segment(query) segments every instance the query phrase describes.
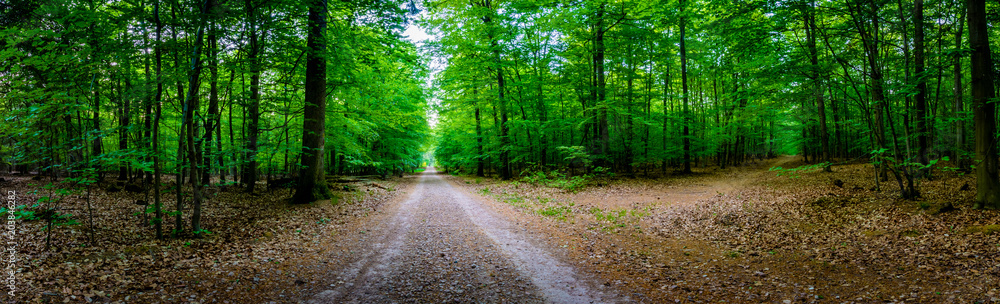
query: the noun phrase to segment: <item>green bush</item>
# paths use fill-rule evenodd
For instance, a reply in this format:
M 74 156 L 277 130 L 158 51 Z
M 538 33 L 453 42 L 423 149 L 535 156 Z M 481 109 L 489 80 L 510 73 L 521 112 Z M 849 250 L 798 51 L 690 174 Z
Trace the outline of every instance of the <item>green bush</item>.
M 39 207 L 39 204 L 35 204 L 29 207 L 26 205 L 20 205 L 15 207 L 14 212 L 15 219 L 19 219 L 25 221 L 31 221 L 41 219 L 35 215 L 36 211 L 31 209 L 35 209 Z M 0 207 L 0 214 L 7 214 L 10 210 L 5 207 Z
M 527 175 L 521 180 L 524 182 L 534 184 L 543 185 L 548 187 L 557 188 L 569 191 L 575 192 L 585 188 L 592 176 L 587 175 L 567 177 L 563 174 L 557 171 L 543 172 L 539 171 Z

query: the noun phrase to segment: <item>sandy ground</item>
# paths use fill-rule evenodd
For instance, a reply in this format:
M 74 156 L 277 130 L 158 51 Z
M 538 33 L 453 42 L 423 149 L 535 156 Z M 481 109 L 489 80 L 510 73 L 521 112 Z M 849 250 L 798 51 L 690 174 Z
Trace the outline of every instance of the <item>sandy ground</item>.
M 628 298 L 619 298 L 602 285 L 596 284 L 593 278 L 561 260 L 517 226 L 472 195 L 454 186 L 432 170 L 424 173 L 407 197 L 387 206 L 382 217 L 367 222 L 371 227 L 360 227 L 369 233 L 368 241 L 349 251 L 353 254 L 339 258 L 351 261 L 348 266 L 335 272 L 336 281 L 329 285 L 330 289 L 317 292 L 307 303 L 426 303 L 430 302 L 463 303 L 602 303 L 627 302 Z

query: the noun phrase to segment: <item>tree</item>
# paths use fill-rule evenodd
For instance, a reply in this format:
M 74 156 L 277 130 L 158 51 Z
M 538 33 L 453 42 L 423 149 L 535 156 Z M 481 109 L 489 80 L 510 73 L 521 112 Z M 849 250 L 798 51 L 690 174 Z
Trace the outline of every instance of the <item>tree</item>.
M 986 9 L 985 0 L 967 0 L 967 15 L 969 28 L 969 43 L 971 50 L 971 87 L 975 126 L 976 171 L 977 189 L 974 208 L 1000 209 L 1000 180 L 997 148 L 996 129 L 996 107 L 994 102 L 995 94 L 993 83 L 993 75 L 994 71 L 989 42 L 989 36 L 986 18 Z
M 246 115 L 249 119 L 246 143 L 246 153 L 244 157 L 243 175 L 241 181 L 246 188 L 247 192 L 254 192 L 258 177 L 257 173 L 258 167 L 257 159 L 259 134 L 260 100 L 260 89 L 261 63 L 258 56 L 261 49 L 258 38 L 257 7 L 253 0 L 246 0 L 245 3 L 249 33 L 249 42 L 247 55 L 247 59 L 250 71 L 249 102 Z
M 682 88 L 682 103 L 683 107 L 682 114 L 683 120 L 682 125 L 683 149 L 684 153 L 683 160 L 683 173 L 691 173 L 691 155 L 690 126 L 692 122 L 692 118 L 689 109 L 690 98 L 689 94 L 688 79 L 688 68 L 686 42 L 685 33 L 686 35 L 687 17 L 685 14 L 685 0 L 680 0 L 680 13 L 679 30 L 680 34 L 679 43 L 679 47 L 681 66 Z
M 824 97 L 824 90 L 822 84 L 821 74 L 816 43 L 817 42 L 816 5 L 814 0 L 806 4 L 806 8 L 804 14 L 809 62 L 811 63 L 809 77 L 813 84 L 811 84 L 816 105 L 819 128 L 819 133 L 821 144 L 821 161 L 826 162 L 830 161 L 829 133 L 827 129 L 826 111 Z M 825 166 L 823 170 L 830 172 L 832 166 Z
M 306 203 L 330 198 L 331 194 L 326 183 L 323 161 L 325 143 L 326 85 L 326 62 L 325 55 L 326 43 L 325 36 L 327 8 L 326 0 L 312 0 L 309 7 L 306 70 L 305 99 L 302 142 L 301 167 L 296 192 L 292 199 L 292 203 Z
M 925 52 L 924 15 L 923 0 L 915 0 L 913 17 L 914 27 L 914 49 L 915 71 L 917 79 L 915 100 L 916 114 L 916 131 L 918 139 L 918 149 L 917 156 L 919 163 L 925 166 L 929 163 L 928 155 L 929 143 L 929 137 L 927 103 L 927 88 L 925 68 Z M 921 175 L 926 175 L 927 170 L 920 170 L 925 173 Z

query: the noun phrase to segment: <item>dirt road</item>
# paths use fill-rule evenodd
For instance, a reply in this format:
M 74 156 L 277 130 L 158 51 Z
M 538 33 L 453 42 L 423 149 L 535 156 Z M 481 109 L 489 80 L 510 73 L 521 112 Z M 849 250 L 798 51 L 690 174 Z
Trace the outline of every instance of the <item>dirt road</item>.
M 525 236 L 520 229 L 482 203 L 477 197 L 449 184 L 433 170 L 424 173 L 407 198 L 388 207 L 387 215 L 383 220 L 370 222 L 371 242 L 356 250 L 349 267 L 336 270 L 338 280 L 329 285 L 330 289 L 316 294 L 308 303 L 415 303 L 438 302 L 515 303 L 612 303 L 618 300 L 571 266 L 557 259 L 548 251 Z

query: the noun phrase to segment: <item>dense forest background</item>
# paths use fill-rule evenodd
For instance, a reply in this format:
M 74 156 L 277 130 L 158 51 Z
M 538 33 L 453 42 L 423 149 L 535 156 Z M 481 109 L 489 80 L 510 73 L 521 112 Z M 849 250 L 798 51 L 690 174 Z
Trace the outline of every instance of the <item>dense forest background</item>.
M 252 193 L 260 180 L 289 182 L 291 176 L 317 175 L 306 169 L 319 168 L 318 182 L 326 171 L 338 174 L 390 174 L 419 166 L 429 133 L 425 112 L 427 70 L 414 45 L 399 35 L 414 12 L 405 9 L 402 2 L 382 1 L 102 1 L 24 1 L 0 2 L 0 63 L 0 105 L 4 110 L 0 139 L 3 170 L 21 173 L 37 172 L 54 180 L 65 178 L 78 189 L 109 178 L 154 189 L 156 219 L 162 218 L 160 187 L 144 186 L 159 183 L 163 174 L 175 181 L 196 181 L 192 190 L 176 191 L 176 232 L 183 229 L 181 210 L 186 199 L 194 202 L 192 225 L 197 233 L 203 186 L 227 186 L 237 183 Z M 296 200 L 306 202 L 324 198 L 330 191 L 319 191 L 314 197 L 296 195 Z M 309 193 L 303 180 L 298 181 L 300 193 Z M 178 189 L 176 182 L 164 190 Z
M 596 174 L 614 173 L 627 176 L 664 174 L 676 168 L 685 173 L 698 166 L 731 166 L 783 154 L 797 155 L 828 170 L 839 161 L 868 159 L 883 178 L 907 198 L 920 196 L 916 179 L 932 177 L 931 166 L 943 159 L 956 164 L 945 169 L 966 171 L 976 167 L 991 171 L 978 177 L 996 180 L 995 94 L 997 37 L 1000 8 L 996 1 L 643 1 L 484 1 L 429 1 L 423 24 L 439 38 L 433 45 L 433 54 L 448 64 L 435 80 L 442 105 L 436 161 L 445 168 L 483 175 L 494 174 L 507 179 L 559 164 Z
M 562 277 L 548 286 L 587 291 L 560 280 L 573 268 L 600 293 L 635 296 L 626 302 L 700 301 L 803 302 L 824 299 L 889 302 L 999 301 L 998 218 L 1000 210 L 1000 165 L 996 93 L 1000 85 L 1000 3 L 996 0 L 569 0 L 302 0 L 0 0 L 0 190 L 5 194 L 5 292 L 16 302 L 251 302 L 299 303 L 340 290 L 363 299 L 395 293 L 402 301 L 544 301 L 529 291 L 546 277 Z M 429 165 L 435 174 L 405 177 Z
M 192 230 L 198 232 L 203 188 L 238 184 L 251 193 L 260 180 L 297 186 L 296 203 L 326 198 L 325 174 L 396 174 L 425 165 L 431 158 L 445 170 L 512 178 L 569 178 L 599 175 L 648 176 L 706 166 L 734 166 L 782 154 L 796 154 L 828 171 L 840 161 L 867 159 L 884 182 L 907 198 L 919 197 L 919 179 L 933 177 L 933 168 L 978 172 L 978 202 L 995 208 L 1000 201 L 997 159 L 995 92 L 998 85 L 996 23 L 1000 21 L 1000 6 L 994 1 L 492 1 L 169 1 L 14 1 L 1 2 L 0 105 L 4 111 L 0 132 L 2 165 L 8 172 L 33 172 L 83 188 L 110 178 L 154 190 L 156 219 L 163 219 L 160 188 L 175 194 L 175 231 L 183 231 L 184 200 L 193 202 Z M 401 34 L 406 26 L 423 26 L 434 36 L 422 50 Z M 187 182 L 191 190 L 172 191 Z M 944 159 L 954 166 L 932 166 Z M 433 132 L 427 113 L 435 114 Z M 430 65 L 441 67 L 431 77 Z

